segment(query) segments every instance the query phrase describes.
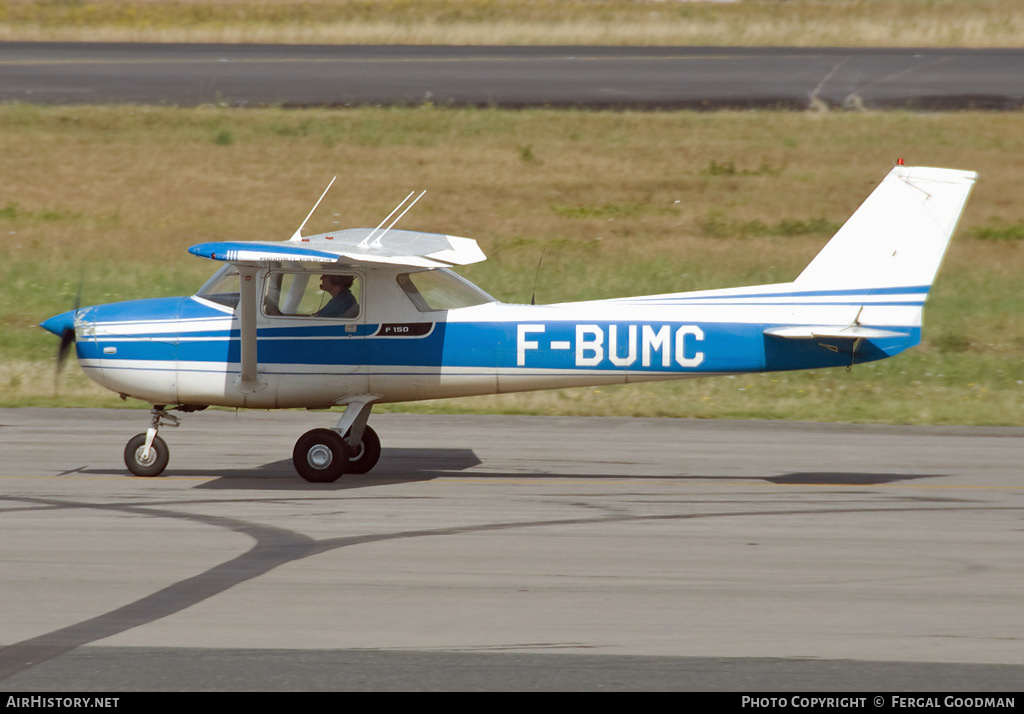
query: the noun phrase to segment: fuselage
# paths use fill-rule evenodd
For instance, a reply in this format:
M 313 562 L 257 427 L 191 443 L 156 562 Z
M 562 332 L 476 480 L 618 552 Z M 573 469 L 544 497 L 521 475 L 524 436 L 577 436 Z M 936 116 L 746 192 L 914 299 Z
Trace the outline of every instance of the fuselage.
M 354 395 L 373 395 L 378 403 L 741 373 L 849 365 L 854 360 L 849 341 L 822 339 L 792 340 L 765 333 L 779 326 L 855 323 L 900 328 L 900 334 L 858 343 L 855 359 L 858 363 L 891 356 L 917 343 L 920 333 L 920 313 L 928 288 L 826 290 L 799 288 L 794 283 L 540 306 L 499 303 L 483 293 L 477 304 L 440 309 L 411 297 L 402 286 L 408 267 L 352 268 L 362 286 L 359 315 L 349 319 L 277 314 L 262 308 L 256 317 L 257 384 L 240 385 L 240 329 L 237 303 L 207 295 L 141 300 L 82 308 L 73 314 L 79 363 L 91 378 L 108 389 L 156 404 L 182 404 L 264 408 L 323 407 L 344 403 Z M 259 273 L 257 291 L 262 296 L 277 267 Z M 73 316 L 48 320 L 51 332 Z

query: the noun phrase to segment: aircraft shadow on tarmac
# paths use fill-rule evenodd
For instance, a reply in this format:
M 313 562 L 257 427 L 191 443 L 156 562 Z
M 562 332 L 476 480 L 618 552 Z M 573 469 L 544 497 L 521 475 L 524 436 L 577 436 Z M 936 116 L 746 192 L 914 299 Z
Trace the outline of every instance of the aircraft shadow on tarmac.
M 202 489 L 285 489 L 290 490 L 313 487 L 321 489 L 342 490 L 393 483 L 403 483 L 427 481 L 477 466 L 482 463 L 471 449 L 447 448 L 431 448 L 419 449 L 387 448 L 382 450 L 381 460 L 370 474 L 347 474 L 334 483 L 310 484 L 302 480 L 296 473 L 291 459 L 282 459 L 258 466 L 230 469 L 181 468 L 170 465 L 164 475 L 173 478 L 216 477 L 214 480 L 197 485 Z M 110 476 L 123 475 L 131 478 L 126 469 L 75 469 L 75 473 Z
M 854 486 L 887 484 L 900 481 L 929 478 L 942 478 L 945 474 L 911 474 L 877 473 L 835 472 L 797 472 L 771 477 L 765 477 L 764 480 L 780 485 L 843 485 Z
M 282 459 L 258 466 L 232 469 L 169 468 L 165 476 L 188 478 L 216 477 L 196 487 L 202 489 L 265 489 L 272 488 L 291 490 L 315 487 L 319 489 L 343 490 L 391 484 L 422 482 L 456 474 L 483 464 L 473 450 L 456 448 L 388 448 L 383 450 L 381 460 L 370 474 L 347 474 L 334 483 L 308 484 L 296 475 L 291 459 Z M 690 474 L 646 476 L 657 480 L 672 481 L 717 481 L 734 482 L 755 479 L 782 486 L 867 486 L 930 478 L 943 478 L 946 474 L 912 474 L 865 472 L 794 472 L 772 476 L 739 475 L 721 476 Z M 473 478 L 488 479 L 514 478 L 601 479 L 645 478 L 641 473 L 560 473 L 556 471 L 539 471 L 531 474 L 518 471 L 514 473 L 494 472 L 474 473 Z M 111 476 L 119 475 L 130 476 L 123 470 L 80 468 L 68 473 Z

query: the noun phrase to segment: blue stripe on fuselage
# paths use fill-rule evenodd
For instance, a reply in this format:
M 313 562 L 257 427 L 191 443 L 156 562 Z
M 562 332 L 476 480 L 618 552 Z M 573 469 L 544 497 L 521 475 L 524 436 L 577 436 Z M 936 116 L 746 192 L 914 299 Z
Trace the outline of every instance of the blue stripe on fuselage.
M 258 360 L 261 365 L 330 366 L 502 369 L 651 372 L 655 373 L 732 372 L 797 369 L 850 364 L 851 340 L 787 339 L 764 336 L 765 324 L 602 321 L 438 322 L 430 333 L 421 337 L 376 336 L 379 326 L 327 322 L 311 326 L 280 317 L 280 323 L 258 328 Z M 82 322 L 102 323 L 107 334 L 79 339 L 77 348 L 80 358 L 125 360 L 236 363 L 240 360 L 239 331 L 229 327 L 232 316 L 188 297 L 139 300 L 85 308 L 78 312 Z M 860 341 L 856 362 L 887 357 L 920 342 L 920 328 L 902 328 L 911 336 Z M 201 326 L 204 319 L 221 320 L 224 328 L 179 332 L 179 320 L 192 321 L 191 327 Z M 873 293 L 924 293 L 928 288 L 884 288 Z M 817 296 L 851 294 L 859 291 L 821 290 Z
M 924 286 L 813 290 L 774 292 L 761 291 L 748 293 L 729 291 L 722 293 L 711 291 L 705 294 L 696 293 L 667 294 L 618 298 L 607 302 L 676 303 L 685 304 L 696 302 L 732 303 L 741 304 L 761 304 L 748 302 L 755 299 L 771 300 L 768 304 L 789 300 L 801 305 L 812 304 L 850 304 L 846 301 L 838 302 L 834 300 L 823 301 L 824 298 L 858 298 L 869 304 L 922 304 L 930 291 L 930 286 Z M 895 296 L 898 295 L 914 295 L 921 298 L 910 301 L 900 301 L 888 302 L 876 300 L 882 296 Z

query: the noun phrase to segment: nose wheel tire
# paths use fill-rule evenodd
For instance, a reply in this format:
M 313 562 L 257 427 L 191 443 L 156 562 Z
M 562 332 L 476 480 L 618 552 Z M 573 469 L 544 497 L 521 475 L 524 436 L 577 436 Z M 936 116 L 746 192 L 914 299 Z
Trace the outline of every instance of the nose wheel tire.
M 137 476 L 146 477 L 154 477 L 160 475 L 166 467 L 169 461 L 169 450 L 164 440 L 160 436 L 155 437 L 149 451 L 148 456 L 144 456 L 145 449 L 146 433 L 135 435 L 127 444 L 124 453 L 125 463 L 130 472 Z
M 333 430 L 321 428 L 312 430 L 302 435 L 297 441 L 293 451 L 293 463 L 300 476 L 309 482 L 320 483 L 329 483 L 338 480 L 344 473 L 349 472 L 349 449 L 343 438 Z
M 381 442 L 376 432 L 370 426 L 365 426 L 360 444 L 354 448 L 350 447 L 351 451 L 346 472 L 354 474 L 364 474 L 370 471 L 377 463 L 381 454 Z

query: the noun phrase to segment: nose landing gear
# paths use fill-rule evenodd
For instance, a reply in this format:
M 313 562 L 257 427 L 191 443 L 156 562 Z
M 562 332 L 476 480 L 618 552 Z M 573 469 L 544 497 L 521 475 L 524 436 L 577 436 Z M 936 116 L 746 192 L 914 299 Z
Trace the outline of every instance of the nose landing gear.
M 169 450 L 164 440 L 158 436 L 159 426 L 168 426 L 177 427 L 181 421 L 177 417 L 166 412 L 166 405 L 155 405 L 151 411 L 151 419 L 150 426 L 145 433 L 141 433 L 131 438 L 125 447 L 124 458 L 127 467 L 135 476 L 152 477 L 160 475 L 166 467 L 169 461 Z

